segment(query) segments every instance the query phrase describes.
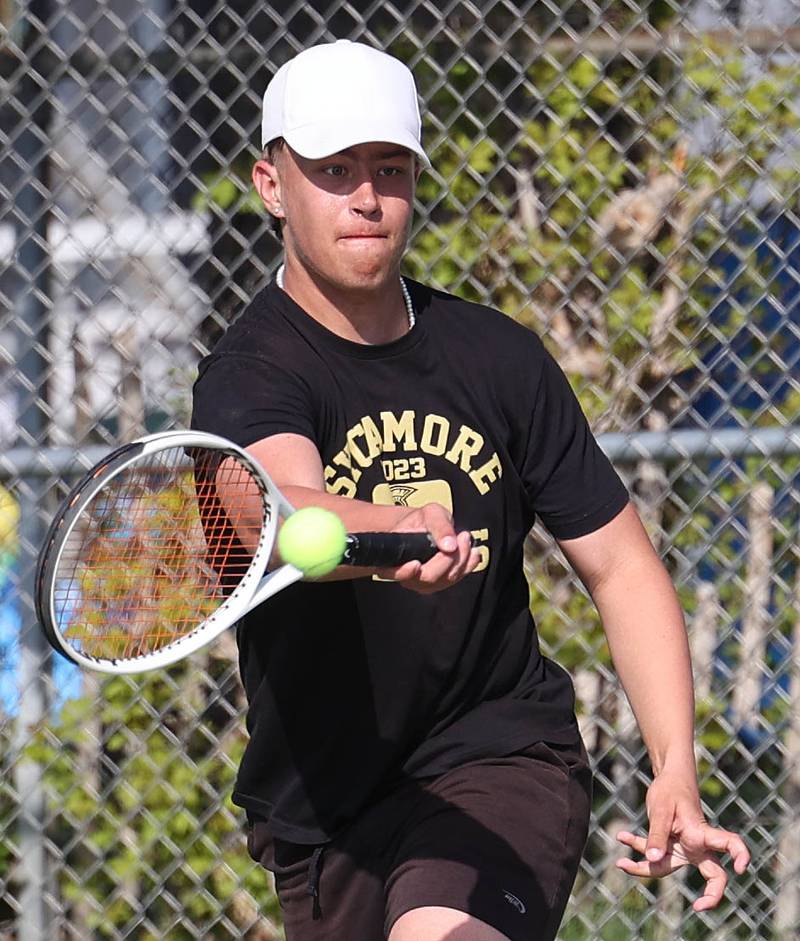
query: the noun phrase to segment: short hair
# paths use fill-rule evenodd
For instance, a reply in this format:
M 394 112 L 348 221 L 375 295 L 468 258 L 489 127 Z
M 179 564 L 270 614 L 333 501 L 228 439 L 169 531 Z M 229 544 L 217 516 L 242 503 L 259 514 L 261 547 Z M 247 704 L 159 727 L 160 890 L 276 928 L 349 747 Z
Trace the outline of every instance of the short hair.
M 270 141 L 262 151 L 261 158 L 275 164 L 278 156 L 285 146 L 285 140 L 279 137 Z M 279 241 L 283 241 L 282 232 L 282 221 L 278 218 L 270 214 L 270 226 L 273 233 Z

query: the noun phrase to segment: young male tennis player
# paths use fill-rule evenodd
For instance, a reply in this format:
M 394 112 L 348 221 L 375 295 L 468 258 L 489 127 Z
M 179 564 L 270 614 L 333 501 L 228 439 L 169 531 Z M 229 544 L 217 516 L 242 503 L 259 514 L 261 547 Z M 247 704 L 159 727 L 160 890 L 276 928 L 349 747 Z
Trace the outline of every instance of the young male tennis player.
M 402 63 L 365 45 L 342 41 L 305 50 L 277 71 L 263 98 L 263 157 L 253 167 L 254 186 L 282 231 L 286 263 L 201 364 L 194 400 L 194 426 L 230 437 L 255 455 L 294 504 L 329 506 L 352 530 L 428 530 L 440 549 L 433 559 L 388 571 L 338 570 L 327 581 L 298 583 L 247 616 L 239 628 L 241 668 L 249 702 L 249 740 L 233 799 L 248 811 L 250 853 L 274 873 L 289 941 L 545 941 L 557 932 L 587 836 L 591 778 L 575 719 L 573 687 L 564 671 L 539 653 L 522 565 L 523 542 L 537 516 L 549 529 L 590 592 L 601 614 L 615 662 L 650 754 L 655 779 L 647 795 L 649 834 L 619 836 L 640 857 L 619 862 L 628 874 L 658 876 L 693 863 L 706 880 L 698 911 L 718 905 L 728 877 L 716 857 L 728 853 L 740 874 L 750 858 L 740 837 L 707 824 L 701 813 L 693 754 L 693 693 L 686 634 L 677 598 L 616 473 L 597 446 L 565 377 L 534 334 L 497 312 L 400 277 L 410 227 L 415 180 L 425 165 L 414 79 Z

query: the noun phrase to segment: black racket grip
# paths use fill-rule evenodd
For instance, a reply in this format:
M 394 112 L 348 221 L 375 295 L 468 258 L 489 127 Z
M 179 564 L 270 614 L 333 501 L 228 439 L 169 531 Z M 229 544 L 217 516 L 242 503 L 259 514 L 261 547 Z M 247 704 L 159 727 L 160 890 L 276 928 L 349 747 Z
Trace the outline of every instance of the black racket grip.
M 430 535 L 426 533 L 379 533 L 368 532 L 347 535 L 348 544 L 343 560 L 346 564 L 368 567 L 391 568 L 413 560 L 426 562 L 436 554 L 437 550 Z

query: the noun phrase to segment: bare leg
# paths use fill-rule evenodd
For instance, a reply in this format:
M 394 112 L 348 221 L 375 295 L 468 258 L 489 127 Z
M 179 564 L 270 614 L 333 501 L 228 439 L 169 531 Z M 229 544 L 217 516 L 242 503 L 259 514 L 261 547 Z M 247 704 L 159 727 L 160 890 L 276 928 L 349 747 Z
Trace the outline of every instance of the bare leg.
M 482 921 L 463 912 L 451 908 L 434 906 L 425 906 L 407 912 L 398 918 L 390 932 L 389 941 L 510 941 L 506 936 Z

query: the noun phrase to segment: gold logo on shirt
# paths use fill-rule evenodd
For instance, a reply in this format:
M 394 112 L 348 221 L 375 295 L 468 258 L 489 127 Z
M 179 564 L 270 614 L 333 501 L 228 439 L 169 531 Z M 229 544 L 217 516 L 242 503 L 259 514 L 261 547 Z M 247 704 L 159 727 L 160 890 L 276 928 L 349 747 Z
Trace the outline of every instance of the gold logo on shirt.
M 437 503 L 445 507 L 449 512 L 453 513 L 453 500 L 452 493 L 449 483 L 444 480 L 425 480 L 399 484 L 383 483 L 376 485 L 372 492 L 372 502 L 381 505 L 396 505 L 417 508 L 433 502 Z

